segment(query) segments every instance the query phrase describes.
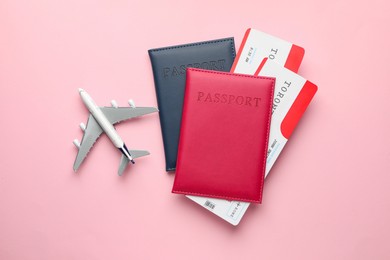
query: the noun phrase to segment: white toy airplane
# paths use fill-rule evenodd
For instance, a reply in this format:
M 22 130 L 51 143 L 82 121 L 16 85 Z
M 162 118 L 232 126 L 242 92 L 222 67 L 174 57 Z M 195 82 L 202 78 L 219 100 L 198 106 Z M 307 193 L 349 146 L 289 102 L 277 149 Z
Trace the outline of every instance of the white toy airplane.
M 73 166 L 74 172 L 78 169 L 92 147 L 101 134 L 105 132 L 115 146 L 122 152 L 122 156 L 117 174 L 122 175 L 129 162 L 135 163 L 133 159 L 151 154 L 147 151 L 141 150 L 129 150 L 116 131 L 113 125 L 125 120 L 151 113 L 159 111 L 158 109 L 153 107 L 135 107 L 134 102 L 129 100 L 130 108 L 118 107 L 117 103 L 113 100 L 111 101 L 112 107 L 98 107 L 94 102 L 87 92 L 80 88 L 79 90 L 80 95 L 84 103 L 90 112 L 87 124 L 81 123 L 80 126 L 84 133 L 81 143 L 76 139 L 73 142 L 78 149 L 78 153 Z

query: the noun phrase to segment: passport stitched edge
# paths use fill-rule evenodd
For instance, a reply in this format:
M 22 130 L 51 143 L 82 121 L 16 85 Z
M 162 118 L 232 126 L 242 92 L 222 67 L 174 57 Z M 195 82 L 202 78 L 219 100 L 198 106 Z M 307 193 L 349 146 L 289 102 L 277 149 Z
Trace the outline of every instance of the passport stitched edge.
M 235 52 L 234 39 L 232 38 L 225 38 L 227 39 L 222 39 L 209 41 L 205 41 L 203 42 L 186 44 L 173 46 L 154 49 L 152 49 L 148 50 L 149 54 L 151 52 L 155 52 L 173 49 L 180 48 L 190 47 L 195 46 L 203 45 L 212 44 L 220 42 L 230 41 L 232 50 L 232 55 L 234 59 L 236 56 Z

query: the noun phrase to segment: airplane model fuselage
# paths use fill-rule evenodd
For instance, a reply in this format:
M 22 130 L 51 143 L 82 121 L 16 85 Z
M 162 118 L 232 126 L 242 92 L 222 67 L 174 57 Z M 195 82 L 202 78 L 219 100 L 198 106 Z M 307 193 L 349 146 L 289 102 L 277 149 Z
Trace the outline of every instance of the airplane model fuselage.
M 74 165 L 74 172 L 78 169 L 100 134 L 104 132 L 109 138 L 115 147 L 119 149 L 122 153 L 122 157 L 119 169 L 117 174 L 121 175 L 129 162 L 135 163 L 133 159 L 150 154 L 146 151 L 134 150 L 128 150 L 128 149 L 114 127 L 114 124 L 124 120 L 158 111 L 157 108 L 149 107 L 144 107 L 136 108 L 133 102 L 129 101 L 131 107 L 129 108 L 118 107 L 115 101 L 112 101 L 113 107 L 98 107 L 86 91 L 82 89 L 79 89 L 79 93 L 83 102 L 89 111 L 90 115 L 86 126 L 82 123 L 80 126 L 84 133 L 81 143 L 74 139 L 74 143 L 79 150 Z
M 86 106 L 87 108 L 99 125 L 110 139 L 114 146 L 118 148 L 133 164 L 135 163 L 128 150 L 125 144 L 113 126 L 101 110 L 95 103 L 88 93 L 82 89 L 80 87 L 79 92 L 82 100 Z

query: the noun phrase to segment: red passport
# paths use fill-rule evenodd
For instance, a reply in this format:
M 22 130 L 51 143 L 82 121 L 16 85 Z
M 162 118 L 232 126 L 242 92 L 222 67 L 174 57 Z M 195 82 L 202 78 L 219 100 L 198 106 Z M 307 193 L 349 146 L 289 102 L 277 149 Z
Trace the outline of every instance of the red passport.
M 261 203 L 267 153 L 268 141 L 272 108 L 272 102 L 275 82 L 275 78 L 253 76 L 197 69 L 187 69 L 185 93 L 179 143 L 176 174 L 172 192 L 182 194 Z

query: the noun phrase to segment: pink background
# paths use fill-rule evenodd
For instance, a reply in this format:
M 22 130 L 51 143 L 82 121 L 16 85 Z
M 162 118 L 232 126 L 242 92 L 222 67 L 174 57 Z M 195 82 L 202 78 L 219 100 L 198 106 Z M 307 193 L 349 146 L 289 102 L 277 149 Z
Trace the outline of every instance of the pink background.
M 353 0 L 323 1 L 298 0 L 252 1 L 154 1 L 53 1 L 49 0 L 31 1 L 1 0 L 0 5 L 0 80 L 1 94 L 0 111 L 1 125 L 0 144 L 0 259 L 283 259 L 390 259 L 390 152 L 389 17 L 390 7 L 387 0 L 357 1 Z M 149 149 L 152 155 L 141 160 L 121 178 L 116 175 L 120 155 L 105 135 L 98 141 L 77 174 L 73 173 L 72 167 L 76 152 L 71 140 L 82 137 L 78 124 L 86 121 L 88 113 L 77 93 L 79 87 L 85 88 L 99 105 L 108 105 L 111 99 L 116 99 L 121 106 L 131 97 L 138 106 L 157 106 L 150 63 L 147 53 L 149 48 L 234 36 L 238 48 L 247 27 L 257 28 L 305 47 L 306 53 L 299 73 L 319 85 L 319 91 L 266 181 L 262 205 L 250 207 L 239 226 L 233 227 L 182 196 L 171 194 L 174 175 L 165 173 L 161 135 L 158 115 L 154 114 L 118 126 L 118 131 L 130 147 Z

